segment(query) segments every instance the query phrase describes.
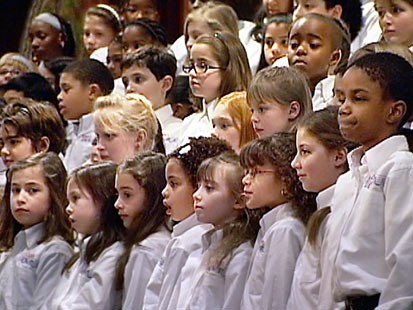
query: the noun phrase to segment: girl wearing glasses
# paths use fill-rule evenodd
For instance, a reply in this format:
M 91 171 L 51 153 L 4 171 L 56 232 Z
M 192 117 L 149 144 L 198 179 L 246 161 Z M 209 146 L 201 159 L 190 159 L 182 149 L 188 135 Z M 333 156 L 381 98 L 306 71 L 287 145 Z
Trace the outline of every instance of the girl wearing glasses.
M 251 74 L 246 53 L 242 44 L 237 37 L 229 33 L 223 32 L 219 32 L 212 35 L 203 35 L 197 38 L 191 49 L 190 54 L 189 63 L 183 67 L 184 72 L 189 74 L 190 86 L 194 96 L 203 98 L 203 112 L 195 113 L 185 119 L 183 123 L 181 136 L 182 138 L 181 144 L 186 143 L 189 137 L 198 136 L 210 136 L 213 130 L 212 122 L 213 112 L 215 109 L 216 103 L 221 97 L 234 91 L 242 91 L 247 89 L 251 78 Z
M 253 141 L 241 150 L 241 163 L 246 171 L 243 181 L 246 206 L 250 209 L 257 209 L 268 208 L 269 210 L 262 218 L 260 222 L 261 227 L 255 243 L 242 303 L 241 309 L 285 309 L 290 293 L 296 262 L 304 242 L 305 234 L 305 225 L 311 215 L 316 208 L 315 196 L 304 191 L 296 173 L 291 164 L 296 152 L 294 135 L 289 133 L 279 133 Z

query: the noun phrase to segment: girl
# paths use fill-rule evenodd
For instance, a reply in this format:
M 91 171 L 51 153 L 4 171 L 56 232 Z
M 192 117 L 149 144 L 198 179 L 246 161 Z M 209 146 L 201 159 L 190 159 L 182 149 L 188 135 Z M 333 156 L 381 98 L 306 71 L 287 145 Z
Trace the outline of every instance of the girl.
M 122 222 L 114 206 L 117 195 L 115 187 L 116 164 L 105 162 L 78 168 L 70 174 L 67 184 L 67 196 L 70 204 L 66 207 L 66 212 L 74 230 L 83 237 L 80 244 L 80 253 L 74 255 L 68 264 L 56 291 L 51 308 L 56 309 L 116 309 L 120 304 L 120 292 L 115 290 L 115 274 L 117 261 L 122 253 L 123 247 L 121 241 L 125 232 Z
M 251 78 L 251 72 L 248 63 L 246 52 L 238 38 L 229 33 L 219 32 L 212 35 L 201 35 L 195 42 L 191 49 L 190 54 L 189 64 L 183 67 L 185 73 L 189 74 L 191 90 L 195 96 L 203 98 L 203 111 L 199 113 L 195 113 L 185 119 L 182 125 L 182 134 L 181 136 L 184 143 L 189 136 L 199 135 L 210 135 L 213 130 L 211 119 L 217 99 L 233 91 L 242 91 L 247 89 Z
M 153 45 L 162 47 L 166 47 L 168 43 L 167 40 L 167 36 L 165 30 L 160 23 L 155 21 L 144 18 L 140 18 L 131 22 L 126 25 L 122 35 L 123 45 L 123 50 L 126 56 L 137 51 L 140 47 L 148 45 Z
M 64 266 L 73 253 L 73 238 L 69 222 L 64 213 L 64 208 L 66 204 L 65 187 L 66 171 L 62 162 L 55 153 L 40 153 L 16 163 L 9 170 L 4 202 L 1 209 L 0 232 L 0 251 L 8 253 L 8 258 L 0 267 L 0 309 L 40 309 L 49 302 L 54 292 Z
M 0 85 L 4 85 L 13 78 L 17 77 L 24 73 L 30 72 L 34 72 L 37 70 L 35 64 L 28 59 L 22 55 L 18 53 L 5 53 L 0 59 Z
M 57 97 L 61 90 L 59 84 L 60 78 L 62 73 L 66 67 L 68 65 L 76 59 L 72 57 L 62 56 L 63 57 L 58 57 L 42 62 L 39 66 L 39 72 L 49 83 L 53 89 Z
M 301 253 L 297 261 L 291 292 L 288 303 L 288 309 L 317 309 L 321 274 L 322 270 L 320 260 L 326 221 L 327 221 L 334 189 L 334 185 L 338 177 L 347 170 L 347 163 L 346 159 L 348 142 L 341 135 L 338 124 L 338 107 L 332 106 L 325 109 L 315 112 L 298 124 L 296 136 L 297 153 L 292 163 L 292 167 L 296 169 L 299 179 L 306 191 L 317 193 L 317 211 L 311 217 L 307 226 L 307 237 Z
M 163 203 L 172 221 L 176 223 L 173 228 L 172 239 L 168 244 L 160 260 L 156 266 L 146 289 L 144 306 L 148 308 L 161 309 L 179 309 L 178 302 L 181 296 L 182 300 L 188 300 L 183 296 L 189 292 L 190 280 L 195 268 L 200 261 L 201 253 L 201 236 L 206 230 L 210 229 L 210 225 L 202 225 L 197 220 L 194 212 L 192 196 L 197 186 L 196 177 L 197 169 L 204 160 L 231 149 L 225 142 L 215 138 L 199 137 L 201 138 L 191 138 L 189 143 L 178 148 L 168 156 L 165 174 L 167 184 L 162 193 L 164 198 Z
M 161 192 L 165 185 L 164 175 L 165 171 L 165 160 L 163 155 L 154 153 L 143 153 L 127 160 L 119 166 L 116 178 L 116 186 L 119 196 L 115 204 L 117 210 L 128 232 L 124 244 L 125 250 L 119 261 L 116 278 L 118 289 L 123 289 L 123 309 L 142 309 L 145 289 L 153 270 L 170 239 L 170 233 L 166 227 L 166 214 L 162 202 L 162 196 Z
M 202 163 L 198 171 L 198 190 L 193 194 L 195 211 L 199 222 L 212 224 L 214 228 L 202 235 L 202 260 L 193 277 L 193 282 L 188 303 L 188 308 L 207 309 L 240 309 L 242 294 L 246 280 L 248 267 L 252 252 L 252 246 L 259 228 L 257 217 L 246 210 L 242 197 L 242 182 L 243 170 L 235 153 L 229 152 L 207 160 Z
M 99 155 L 102 160 L 109 160 L 118 164 L 140 152 L 151 150 L 154 144 L 156 134 L 158 127 L 156 118 L 150 102 L 143 96 L 135 94 L 121 95 L 114 94 L 98 98 L 95 103 L 93 116 L 97 141 L 96 149 Z
M 100 4 L 96 6 L 88 9 L 86 13 L 83 28 L 83 43 L 86 50 L 89 55 L 99 48 L 107 47 L 109 44 L 122 29 L 121 20 L 116 10 L 109 6 L 104 4 Z M 103 60 L 106 61 L 107 50 Z
M 139 18 L 145 18 L 153 20 L 159 22 L 161 18 L 159 11 L 159 9 L 163 3 L 159 0 L 127 0 L 124 5 L 123 12 L 123 16 L 124 20 L 128 23 L 133 21 Z
M 264 69 L 257 73 L 252 81 L 247 93 L 247 99 L 252 111 L 252 115 L 251 120 L 256 134 L 260 137 L 268 136 L 274 133 L 289 131 L 293 131 L 298 121 L 312 111 L 311 100 L 311 93 L 306 79 L 303 74 L 294 68 L 284 67 L 272 67 Z
M 290 292 L 296 261 L 303 245 L 305 234 L 305 225 L 316 207 L 314 195 L 305 192 L 302 188 L 295 171 L 290 165 L 296 153 L 294 135 L 287 133 L 278 133 L 251 142 L 241 150 L 241 163 L 247 172 L 243 179 L 244 189 L 244 198 L 249 209 L 256 209 L 269 208 L 268 212 L 263 216 L 260 222 L 261 227 L 255 244 L 243 298 L 242 309 L 285 309 Z
M 39 65 L 43 61 L 52 59 L 57 57 L 64 56 L 75 57 L 75 42 L 73 32 L 70 23 L 58 15 L 50 13 L 42 13 L 34 18 L 30 26 L 28 38 L 31 45 L 32 60 Z
M 255 139 L 256 135 L 253 129 L 251 121 L 251 112 L 246 99 L 246 91 L 241 92 L 233 92 L 221 98 L 217 103 L 212 121 L 214 131 L 212 135 L 225 141 L 229 144 L 238 155 L 242 146 L 250 141 Z

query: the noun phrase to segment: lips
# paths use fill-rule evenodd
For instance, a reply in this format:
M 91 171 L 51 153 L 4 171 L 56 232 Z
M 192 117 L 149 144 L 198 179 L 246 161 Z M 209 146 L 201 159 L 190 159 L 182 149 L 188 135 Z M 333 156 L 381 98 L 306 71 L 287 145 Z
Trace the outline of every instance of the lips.
M 298 58 L 292 60 L 294 61 L 292 62 L 293 66 L 307 66 L 307 62 L 305 60 Z
M 18 209 L 17 207 L 14 211 L 14 213 L 27 213 L 30 211 L 24 208 L 19 207 Z
M 163 204 L 166 209 L 166 214 L 169 216 L 171 216 L 171 208 L 168 204 L 166 200 L 164 198 L 163 203 Z
M 3 159 L 3 163 L 8 167 L 9 167 L 15 162 L 13 160 L 9 159 Z

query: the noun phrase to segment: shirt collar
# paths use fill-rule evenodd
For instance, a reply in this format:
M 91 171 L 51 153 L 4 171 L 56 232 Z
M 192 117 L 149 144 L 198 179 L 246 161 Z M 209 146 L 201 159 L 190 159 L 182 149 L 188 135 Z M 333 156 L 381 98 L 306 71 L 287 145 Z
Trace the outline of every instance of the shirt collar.
M 157 117 L 161 123 L 162 124 L 168 119 L 173 116 L 173 111 L 171 106 L 169 104 L 166 105 L 156 110 L 155 113 Z
M 266 231 L 276 222 L 292 215 L 292 207 L 291 203 L 288 202 L 286 203 L 278 206 L 274 208 L 265 214 L 260 221 L 261 230 Z
M 181 221 L 173 227 L 172 237 L 176 237 L 181 235 L 188 230 L 194 227 L 195 226 L 202 224 L 197 219 L 195 212 L 188 217 Z
M 93 117 L 92 113 L 89 113 L 84 115 L 78 120 L 69 121 L 69 123 L 73 128 L 76 135 L 81 132 L 89 130 L 93 125 Z
M 27 248 L 31 248 L 37 245 L 38 241 L 44 236 L 44 222 L 37 224 L 20 232 L 19 233 L 16 237 L 16 240 L 19 239 L 26 244 Z
M 203 115 L 202 117 L 206 116 L 209 121 L 212 121 L 213 113 L 214 112 L 217 100 L 213 100 L 207 104 L 204 98 L 202 103 L 203 107 Z
M 331 206 L 331 202 L 333 197 L 335 186 L 335 184 L 331 186 L 318 193 L 317 198 L 316 196 L 317 208 L 318 210 L 326 207 Z
M 218 229 L 212 228 L 212 229 L 208 231 L 202 235 L 202 242 L 203 252 L 209 248 L 214 245 L 216 246 L 222 240 L 223 236 L 223 229 Z

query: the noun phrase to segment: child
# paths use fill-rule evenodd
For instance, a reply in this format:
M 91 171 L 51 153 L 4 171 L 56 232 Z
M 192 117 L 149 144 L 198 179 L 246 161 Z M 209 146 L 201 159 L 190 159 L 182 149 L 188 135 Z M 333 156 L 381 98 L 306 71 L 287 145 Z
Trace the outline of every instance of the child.
M 65 143 L 65 132 L 62 121 L 60 116 L 54 107 L 47 103 L 38 102 L 28 99 L 21 99 L 7 105 L 2 112 L 2 125 L 0 130 L 2 143 L 1 154 L 2 159 L 5 165 L 9 167 L 17 161 L 28 157 L 36 153 L 53 152 L 58 155 L 63 151 Z
M 67 132 L 68 146 L 66 150 L 64 161 L 69 172 L 82 165 L 89 157 L 94 137 L 94 128 L 91 114 L 94 101 L 100 96 L 109 94 L 113 90 L 114 84 L 112 76 L 107 67 L 97 60 L 88 59 L 84 59 L 73 62 L 64 69 L 60 79 L 60 85 L 61 91 L 58 96 L 60 112 L 64 119 L 69 121 Z
M 212 123 L 212 115 L 215 108 L 216 101 L 223 96 L 234 91 L 242 91 L 247 89 L 251 78 L 251 72 L 248 63 L 246 52 L 238 38 L 228 33 L 223 32 L 210 35 L 201 35 L 195 42 L 190 52 L 190 63 L 184 66 L 185 73 L 189 74 L 191 90 L 195 96 L 203 98 L 203 112 L 195 113 L 185 119 L 182 126 L 181 141 L 180 145 L 187 141 L 188 137 L 199 136 L 207 136 L 211 134 L 213 130 Z
M 413 2 L 410 0 L 376 0 L 375 3 L 376 9 L 379 15 L 380 25 L 382 29 L 384 38 L 387 42 L 403 44 L 413 50 L 413 27 L 411 21 L 413 17 Z
M 293 1 L 289 0 L 262 0 L 262 3 L 265 9 L 266 14 L 269 18 L 277 14 L 284 13 L 291 13 L 294 5 Z
M 88 9 L 85 15 L 83 30 L 83 43 L 86 50 L 89 55 L 99 48 L 107 47 L 111 41 L 115 38 L 115 36 L 121 32 L 122 28 L 120 17 L 116 10 L 108 5 L 103 4 L 99 4 Z M 106 61 L 107 50 L 105 54 L 103 61 Z
M 259 228 L 258 217 L 245 209 L 245 205 L 242 199 L 242 182 L 243 170 L 235 153 L 229 152 L 207 160 L 202 163 L 198 171 L 198 190 L 193 194 L 195 212 L 200 222 L 212 224 L 214 228 L 205 233 L 202 237 L 202 261 L 193 276 L 193 282 L 188 303 L 188 308 L 207 309 L 240 309 L 242 294 L 246 280 L 248 267 L 252 252 L 252 245 L 255 240 Z
M 174 81 L 174 83 L 171 89 L 166 98 L 167 104 L 170 104 L 173 111 L 173 116 L 183 120 L 186 117 L 190 115 L 194 112 L 196 108 L 197 98 L 194 97 L 190 89 L 188 76 L 177 76 Z
M 60 88 L 59 83 L 61 74 L 66 67 L 68 65 L 75 60 L 75 58 L 66 56 L 57 57 L 50 60 L 46 60 L 39 65 L 39 72 L 49 83 L 55 92 L 56 96 L 60 93 Z
M 128 232 L 124 244 L 125 250 L 119 261 L 117 273 L 117 289 L 123 289 L 123 296 L 122 309 L 142 309 L 145 289 L 150 277 L 166 246 L 170 239 L 170 233 L 166 227 L 166 214 L 162 202 L 162 196 L 161 192 L 165 185 L 165 160 L 163 155 L 154 153 L 143 153 L 127 160 L 119 166 L 116 178 L 116 188 L 119 194 L 115 206 Z
M 310 13 L 295 21 L 292 26 L 289 37 L 289 43 L 288 58 L 290 66 L 294 66 L 306 74 L 310 82 L 310 88 L 313 95 L 313 104 L 314 110 L 323 109 L 331 99 L 333 94 L 334 69 L 347 61 L 349 54 L 349 38 L 345 28 L 339 21 L 323 15 Z
M 38 64 L 44 61 L 63 56 L 75 57 L 75 41 L 72 29 L 70 23 L 58 15 L 50 13 L 41 13 L 34 18 L 30 26 L 28 36 L 31 45 L 32 61 Z
M 33 308 L 40 309 L 49 302 L 54 292 L 64 266 L 73 253 L 72 244 L 73 238 L 69 222 L 64 213 L 66 203 L 65 190 L 66 172 L 63 164 L 57 155 L 53 153 L 40 153 L 16 163 L 9 170 L 4 202 L 1 212 L 0 229 L 0 250 L 8 254 L 8 258 L 0 269 L 0 309 L 26 309 Z
M 214 112 L 214 116 L 212 120 L 214 131 L 212 135 L 227 142 L 238 155 L 241 148 L 248 142 L 253 140 L 257 137 L 254 131 L 251 121 L 251 117 L 252 115 L 251 110 L 247 102 L 247 95 L 245 91 L 241 92 L 233 92 L 221 98 L 218 102 Z
M 126 23 L 129 23 L 139 18 L 146 18 L 155 21 L 160 22 L 160 14 L 158 8 L 162 3 L 158 0 L 126 0 L 123 11 L 123 16 Z
M 311 100 L 311 93 L 306 79 L 303 74 L 296 69 L 287 67 L 270 67 L 259 71 L 252 81 L 247 93 L 247 99 L 252 111 L 252 115 L 251 120 L 256 134 L 260 137 L 268 136 L 274 133 L 289 131 L 293 131 L 298 121 L 312 111 Z
M 296 153 L 294 135 L 287 133 L 279 133 L 252 141 L 241 150 L 241 163 L 247 171 L 243 179 L 245 200 L 248 209 L 255 209 L 270 208 L 260 221 L 261 228 L 255 243 L 242 303 L 241 309 L 285 309 L 290 293 L 296 262 L 304 242 L 305 232 L 305 225 L 316 207 L 314 195 L 305 192 L 302 188 L 295 171 L 290 165 Z
M 153 147 L 158 126 L 155 115 L 148 100 L 144 96 L 130 94 L 126 95 L 111 95 L 99 98 L 95 104 L 93 118 L 97 140 L 96 148 L 101 160 L 109 160 L 119 164 L 139 153 L 145 151 L 150 151 Z
M 348 169 L 346 159 L 348 142 L 341 135 L 338 123 L 338 107 L 332 106 L 313 113 L 298 124 L 296 136 L 297 153 L 292 163 L 292 167 L 296 169 L 299 179 L 306 191 L 317 193 L 317 211 L 311 217 L 307 226 L 307 237 L 297 261 L 287 309 L 317 309 L 321 274 L 324 270 L 321 265 L 322 259 L 322 249 L 326 222 L 327 222 L 334 190 L 334 185 L 338 177 Z
M 210 225 L 203 225 L 196 219 L 193 206 L 193 194 L 197 188 L 196 175 L 199 166 L 206 159 L 217 155 L 230 149 L 226 143 L 215 138 L 199 137 L 201 138 L 191 138 L 189 143 L 180 147 L 168 156 L 166 167 L 165 176 L 167 183 L 162 193 L 164 198 L 163 203 L 168 214 L 173 222 L 177 223 L 173 228 L 172 239 L 168 244 L 149 281 L 145 294 L 144 308 L 163 309 L 178 309 L 178 302 L 181 297 L 186 302 L 192 274 L 200 262 L 201 254 L 201 236 L 206 230 L 210 229 Z
M 123 46 L 123 50 L 126 56 L 137 52 L 139 48 L 148 45 L 163 47 L 165 48 L 168 44 L 167 40 L 167 36 L 165 30 L 160 23 L 155 21 L 144 18 L 140 18 L 131 22 L 126 25 L 122 36 Z
M 14 78 L 24 73 L 28 72 L 32 72 L 36 71 L 36 66 L 28 59 L 22 55 L 17 53 L 5 53 L 0 59 L 0 85 L 4 85 L 13 78 Z
M 332 266 L 333 277 L 329 279 L 322 278 L 320 290 L 320 300 L 331 303 L 331 296 L 337 301 L 345 301 L 350 308 L 359 309 L 359 304 L 367 305 L 362 309 L 385 308 L 409 309 L 413 303 L 410 256 L 413 251 L 411 241 L 413 233 L 411 206 L 413 197 L 409 185 L 412 181 L 413 159 L 404 136 L 398 135 L 399 131 L 412 114 L 413 92 L 411 85 L 413 78 L 413 68 L 408 62 L 399 56 L 384 52 L 364 56 L 355 61 L 344 73 L 339 89 L 343 95 L 340 99 L 339 122 L 342 136 L 352 142 L 358 143 L 362 146 L 354 150 L 348 156 L 350 171 L 338 179 L 332 203 L 332 212 L 327 225 L 326 241 L 328 246 L 326 266 Z
M 176 59 L 165 49 L 152 46 L 147 46 L 140 49 L 132 55 L 126 57 L 122 64 L 122 77 L 127 93 L 137 93 L 145 96 L 151 103 L 157 117 L 161 124 L 164 144 L 167 155 L 173 151 L 178 145 L 179 132 L 183 121 L 173 116 L 173 112 L 171 106 L 166 103 L 166 97 L 172 87 L 176 71 Z
M 125 232 L 122 222 L 114 206 L 117 197 L 115 187 L 116 164 L 108 162 L 85 166 L 75 169 L 68 178 L 67 187 L 67 195 L 69 203 L 66 208 L 66 212 L 74 230 L 83 237 L 80 244 L 80 253 L 74 256 L 67 266 L 57 288 L 52 304 L 49 309 L 78 309 L 82 308 L 97 309 L 116 309 L 121 304 L 120 291 L 115 290 L 115 275 L 117 262 L 123 251 L 123 246 L 121 242 Z
M 112 41 L 109 45 L 107 51 L 108 52 L 106 60 L 107 66 L 111 72 L 114 79 L 114 88 L 113 93 L 121 94 L 125 94 L 125 88 L 121 79 L 122 71 L 121 66 L 123 58 L 123 46 L 122 35 L 117 35 Z

